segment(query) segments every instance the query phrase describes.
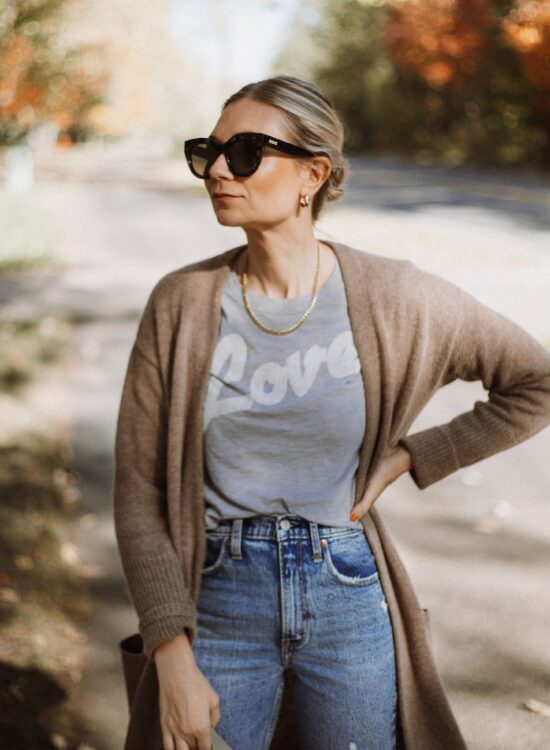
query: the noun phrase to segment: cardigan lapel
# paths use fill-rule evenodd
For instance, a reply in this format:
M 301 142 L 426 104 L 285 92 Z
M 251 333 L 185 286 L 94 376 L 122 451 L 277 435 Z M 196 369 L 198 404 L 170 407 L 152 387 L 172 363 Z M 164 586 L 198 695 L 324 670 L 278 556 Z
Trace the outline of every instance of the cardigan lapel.
M 193 395 L 193 404 L 189 419 L 189 424 L 184 430 L 192 442 L 193 470 L 193 501 L 198 504 L 199 513 L 193 516 L 196 534 L 203 537 L 205 532 L 204 511 L 204 440 L 203 417 L 210 370 L 217 342 L 221 317 L 221 301 L 225 283 L 228 277 L 232 260 L 246 245 L 240 245 L 212 258 L 212 265 L 198 272 L 202 277 L 197 283 L 198 293 L 193 296 L 193 318 L 198 321 L 202 321 L 202 325 L 186 325 L 186 321 L 181 321 L 181 328 L 187 330 L 185 345 L 181 347 L 187 357 L 192 359 L 192 367 L 181 367 L 182 371 L 187 370 L 189 374 L 189 393 Z M 200 578 L 196 570 L 192 571 L 191 560 L 189 557 L 189 577 L 192 581 L 192 594 L 197 597 Z M 181 490 L 185 495 L 185 488 L 182 483 Z M 184 533 L 184 523 L 180 527 Z
M 360 362 L 363 380 L 366 409 L 366 421 L 363 439 L 359 452 L 359 462 L 357 468 L 354 505 L 358 503 L 363 495 L 365 483 L 383 448 L 379 436 L 381 409 L 381 389 L 380 356 L 378 341 L 376 337 L 371 304 L 370 290 L 364 282 L 365 276 L 370 280 L 371 274 L 365 272 L 365 264 L 369 258 L 368 254 L 353 249 L 340 243 L 328 243 L 334 250 L 341 269 L 345 289 L 352 334 Z M 372 283 L 376 282 L 373 276 Z

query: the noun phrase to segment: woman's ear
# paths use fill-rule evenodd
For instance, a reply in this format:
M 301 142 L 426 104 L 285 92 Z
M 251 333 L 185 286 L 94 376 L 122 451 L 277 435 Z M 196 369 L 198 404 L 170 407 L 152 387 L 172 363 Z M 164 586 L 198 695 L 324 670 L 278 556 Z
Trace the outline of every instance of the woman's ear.
M 306 185 L 312 193 L 316 193 L 328 179 L 332 170 L 332 164 L 329 158 L 323 155 L 318 155 L 308 159 L 308 173 Z

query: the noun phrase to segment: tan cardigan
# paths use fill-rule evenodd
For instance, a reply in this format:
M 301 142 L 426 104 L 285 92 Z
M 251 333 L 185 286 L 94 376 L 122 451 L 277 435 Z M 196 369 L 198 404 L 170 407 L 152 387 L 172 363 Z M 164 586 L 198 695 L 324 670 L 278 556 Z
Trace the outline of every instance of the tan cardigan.
M 461 468 L 522 442 L 550 424 L 550 353 L 522 327 L 483 304 L 459 287 L 405 260 L 390 259 L 334 242 L 327 242 L 335 251 L 344 281 L 353 336 L 364 376 L 367 418 L 357 474 L 356 503 L 385 452 L 400 441 L 412 453 L 412 478 L 421 490 Z M 193 644 L 196 634 L 196 605 L 205 553 L 203 482 L 203 403 L 220 322 L 221 296 L 230 264 L 243 245 L 165 274 L 153 288 L 144 309 L 128 363 L 117 422 L 113 495 L 115 531 L 128 590 L 138 615 L 143 648 L 136 690 L 132 698 L 125 750 L 162 750 L 158 713 L 158 687 L 155 662 L 150 658 L 157 645 L 187 629 Z M 452 713 L 431 652 L 428 622 L 406 571 L 375 506 L 361 520 L 375 556 L 389 608 L 396 646 L 399 702 L 398 717 L 398 747 L 408 750 L 462 750 L 466 747 Z M 436 390 L 456 379 L 481 380 L 488 393 L 488 401 L 476 401 L 472 409 L 445 423 L 406 436 L 409 427 Z M 299 748 L 290 695 L 292 675 L 288 675 L 282 710 L 271 748 Z

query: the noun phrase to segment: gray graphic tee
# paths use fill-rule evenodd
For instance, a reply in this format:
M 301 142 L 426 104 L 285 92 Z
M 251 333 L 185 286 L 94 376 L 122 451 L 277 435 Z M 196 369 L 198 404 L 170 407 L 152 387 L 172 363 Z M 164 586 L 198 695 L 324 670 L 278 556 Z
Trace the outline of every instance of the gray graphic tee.
M 337 261 L 330 277 L 320 289 L 314 308 L 303 324 L 291 333 L 278 336 L 262 331 L 250 318 L 244 307 L 239 278 L 231 268 L 222 294 L 222 312 L 217 344 L 213 358 L 204 409 L 205 511 L 206 529 L 213 529 L 221 519 L 290 512 L 325 525 L 361 527 L 360 521 L 353 522 L 348 518 L 354 502 L 355 477 L 365 425 L 365 398 L 360 364 L 352 336 L 340 267 Z M 289 299 L 275 299 L 249 291 L 249 302 L 259 320 L 273 329 L 288 328 L 300 319 L 310 302 L 311 294 Z

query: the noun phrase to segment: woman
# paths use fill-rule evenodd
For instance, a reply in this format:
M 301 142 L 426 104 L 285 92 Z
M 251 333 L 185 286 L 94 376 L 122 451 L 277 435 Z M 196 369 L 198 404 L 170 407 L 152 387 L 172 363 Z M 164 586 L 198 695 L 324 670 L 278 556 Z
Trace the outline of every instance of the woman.
M 343 127 L 330 101 L 310 83 L 287 75 L 249 84 L 228 99 L 210 136 L 186 141 L 186 157 L 193 173 L 204 181 L 220 224 L 244 228 L 247 244 L 167 274 L 154 287 L 143 314 L 128 365 L 117 425 L 114 503 L 117 538 L 128 587 L 140 619 L 140 664 L 132 695 L 126 750 L 208 750 L 212 728 L 235 750 L 274 748 L 463 750 L 465 746 L 433 661 L 425 619 L 409 578 L 373 504 L 387 486 L 407 470 L 420 489 L 455 471 L 524 440 L 550 423 L 550 355 L 530 334 L 454 285 L 405 261 L 389 259 L 314 238 L 313 227 L 325 201 L 339 198 L 348 168 L 342 155 Z M 456 378 L 482 380 L 491 398 L 447 423 L 407 436 L 406 431 L 435 390 Z

